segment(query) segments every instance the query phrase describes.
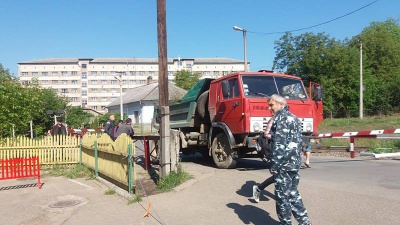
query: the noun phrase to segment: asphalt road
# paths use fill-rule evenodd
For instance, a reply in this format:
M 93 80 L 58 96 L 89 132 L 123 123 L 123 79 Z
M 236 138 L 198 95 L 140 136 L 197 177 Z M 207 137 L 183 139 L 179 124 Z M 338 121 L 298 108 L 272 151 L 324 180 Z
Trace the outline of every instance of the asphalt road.
M 116 195 L 106 195 L 105 193 L 109 188 L 95 180 L 78 179 L 74 180 L 58 177 L 42 177 L 43 187 L 40 191 L 32 179 L 0 181 L 0 224 L 66 224 L 150 224 L 189 225 L 220 224 L 224 225 L 247 224 L 278 224 L 272 185 L 263 192 L 259 203 L 255 203 L 251 198 L 252 186 L 266 178 L 269 174 L 265 164 L 258 159 L 240 160 L 238 169 L 228 170 L 215 169 L 210 163 L 195 157 L 185 157 L 182 163 L 184 170 L 193 175 L 194 179 L 188 181 L 178 187 L 172 192 L 154 195 L 144 198 L 141 202 L 128 205 L 126 199 Z M 324 157 L 312 157 L 312 168 L 301 170 L 300 191 L 312 221 L 314 225 L 371 224 L 400 224 L 400 159 L 379 159 Z M 147 204 L 151 202 L 150 216 L 143 218 Z

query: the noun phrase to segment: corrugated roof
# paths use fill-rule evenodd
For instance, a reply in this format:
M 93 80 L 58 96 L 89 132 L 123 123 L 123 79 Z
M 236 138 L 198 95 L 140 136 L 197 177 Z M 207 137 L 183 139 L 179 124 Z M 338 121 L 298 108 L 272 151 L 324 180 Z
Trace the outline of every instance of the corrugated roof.
M 122 94 L 122 98 L 123 104 L 127 104 L 135 102 L 144 101 L 158 100 L 159 98 L 159 92 L 158 83 L 154 82 L 149 84 L 133 88 L 123 95 Z M 172 101 L 176 101 L 181 99 L 187 92 L 187 91 L 173 84 L 169 83 L 168 82 L 169 100 Z M 107 107 L 115 106 L 120 105 L 120 97 L 117 98 L 117 99 L 110 103 Z

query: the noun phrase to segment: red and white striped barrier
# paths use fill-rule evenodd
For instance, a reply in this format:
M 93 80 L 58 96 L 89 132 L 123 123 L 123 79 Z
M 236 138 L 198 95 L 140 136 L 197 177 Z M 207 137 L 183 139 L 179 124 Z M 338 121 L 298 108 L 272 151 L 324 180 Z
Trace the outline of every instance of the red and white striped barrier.
M 319 134 L 318 137 L 321 138 L 350 138 L 350 157 L 353 158 L 355 157 L 354 144 L 354 139 L 358 137 L 359 138 L 375 138 L 379 135 L 384 135 L 384 134 L 388 135 L 393 134 L 400 134 L 400 128 L 396 129 L 378 130 L 351 132 L 335 133 L 331 133 Z
M 320 134 L 317 136 L 320 138 L 325 138 L 344 137 L 352 137 L 363 136 L 361 137 L 371 136 L 373 137 L 377 135 L 388 134 L 400 134 L 400 128 L 396 129 L 378 130 L 365 131 L 353 132 L 334 133 L 330 133 Z

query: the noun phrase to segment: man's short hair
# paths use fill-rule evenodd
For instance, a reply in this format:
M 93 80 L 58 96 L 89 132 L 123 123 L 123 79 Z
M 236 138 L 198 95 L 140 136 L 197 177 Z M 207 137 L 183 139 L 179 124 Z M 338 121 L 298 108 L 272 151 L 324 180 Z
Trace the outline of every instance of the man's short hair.
M 62 118 L 58 117 L 60 118 L 57 118 L 57 122 L 62 122 Z
M 270 98 L 269 100 L 273 100 L 278 103 L 283 104 L 283 106 L 287 106 L 287 103 L 285 98 L 277 94 L 273 94 Z
M 132 121 L 132 119 L 131 118 L 127 118 L 126 121 L 126 123 L 131 123 Z

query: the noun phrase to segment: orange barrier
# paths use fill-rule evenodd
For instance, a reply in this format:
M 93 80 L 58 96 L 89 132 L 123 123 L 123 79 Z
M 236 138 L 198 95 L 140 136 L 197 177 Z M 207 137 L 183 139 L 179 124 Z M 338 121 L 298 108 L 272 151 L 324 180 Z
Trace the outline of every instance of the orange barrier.
M 2 159 L 0 160 L 1 170 L 0 180 L 14 179 L 23 178 L 34 177 L 38 177 L 38 188 L 41 189 L 40 174 L 40 168 L 39 157 L 32 157 L 30 158 L 20 158 Z

